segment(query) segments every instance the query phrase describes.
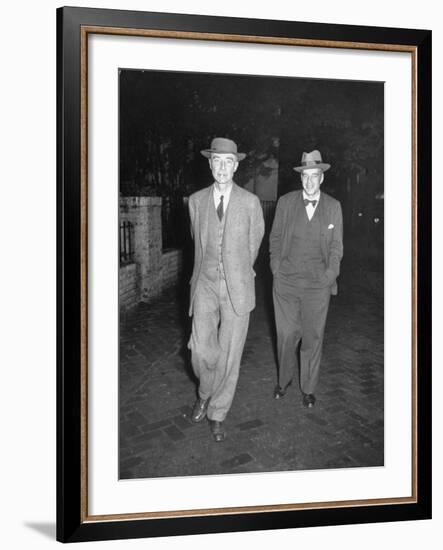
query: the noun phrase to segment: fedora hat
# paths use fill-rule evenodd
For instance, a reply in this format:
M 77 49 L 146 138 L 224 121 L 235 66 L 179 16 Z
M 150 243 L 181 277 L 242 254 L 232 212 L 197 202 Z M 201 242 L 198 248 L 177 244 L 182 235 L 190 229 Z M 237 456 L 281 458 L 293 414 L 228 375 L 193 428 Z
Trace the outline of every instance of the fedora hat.
M 304 152 L 303 153 L 301 161 L 301 166 L 294 167 L 293 169 L 298 172 L 301 172 L 306 169 L 315 168 L 320 168 L 323 172 L 329 169 L 331 165 L 326 163 L 322 163 L 322 158 L 320 153 L 318 150 L 314 150 L 308 153 Z
M 237 144 L 233 141 L 226 138 L 217 137 L 212 140 L 210 148 L 208 149 L 201 150 L 201 154 L 207 158 L 210 158 L 211 153 L 226 154 L 235 154 L 239 162 L 246 157 L 246 154 L 237 152 Z

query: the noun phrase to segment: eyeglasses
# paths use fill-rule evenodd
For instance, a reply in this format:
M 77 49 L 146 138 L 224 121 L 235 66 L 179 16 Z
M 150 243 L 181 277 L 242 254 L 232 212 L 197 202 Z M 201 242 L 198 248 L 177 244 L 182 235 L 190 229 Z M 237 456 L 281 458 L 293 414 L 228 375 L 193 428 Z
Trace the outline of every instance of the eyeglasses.
M 302 181 L 305 182 L 309 180 L 310 180 L 314 183 L 316 183 L 320 182 L 322 175 L 322 173 L 316 173 L 310 174 L 302 173 L 301 176 Z

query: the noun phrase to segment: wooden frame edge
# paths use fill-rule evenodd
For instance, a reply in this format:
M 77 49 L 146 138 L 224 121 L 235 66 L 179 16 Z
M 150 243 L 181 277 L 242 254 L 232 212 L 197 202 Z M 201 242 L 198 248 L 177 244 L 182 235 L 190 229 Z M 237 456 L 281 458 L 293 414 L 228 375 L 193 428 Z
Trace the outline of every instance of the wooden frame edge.
M 180 39 L 210 41 L 239 42 L 276 45 L 314 47 L 367 50 L 372 50 L 414 53 L 416 46 L 383 44 L 363 42 L 337 41 L 331 40 L 289 38 L 279 37 L 215 33 L 142 29 L 137 29 L 121 27 L 110 27 L 87 25 L 81 25 L 81 32 L 88 34 L 122 35 L 142 37 Z
M 85 521 L 88 515 L 88 389 L 88 58 L 87 35 L 81 31 L 80 42 L 80 53 L 81 57 L 80 68 L 81 87 L 80 98 L 80 104 L 81 144 L 80 149 L 81 153 L 80 212 L 80 241 L 81 273 L 80 277 L 81 285 L 80 317 L 81 321 L 81 363 L 80 367 L 81 387 L 81 396 L 80 400 L 81 412 L 81 467 L 80 512 L 81 522 Z
M 81 256 L 81 407 L 81 523 L 91 523 L 105 521 L 202 516 L 256 513 L 330 508 L 343 508 L 357 506 L 374 506 L 388 504 L 415 504 L 418 498 L 417 459 L 417 308 L 417 250 L 418 246 L 417 171 L 417 46 L 381 44 L 358 42 L 327 41 L 241 35 L 132 29 L 114 27 L 82 26 L 80 34 L 81 52 L 81 177 L 81 232 L 80 236 Z M 216 40 L 228 42 L 242 42 L 332 48 L 407 52 L 411 54 L 412 70 L 412 252 L 413 256 L 412 269 L 412 401 L 412 496 L 401 498 L 295 504 L 269 505 L 262 506 L 206 509 L 136 514 L 88 515 L 88 479 L 87 458 L 88 454 L 87 351 L 87 311 L 88 295 L 87 282 L 88 278 L 87 249 L 88 188 L 87 177 L 87 66 L 88 54 L 87 39 L 89 33 L 201 40 Z

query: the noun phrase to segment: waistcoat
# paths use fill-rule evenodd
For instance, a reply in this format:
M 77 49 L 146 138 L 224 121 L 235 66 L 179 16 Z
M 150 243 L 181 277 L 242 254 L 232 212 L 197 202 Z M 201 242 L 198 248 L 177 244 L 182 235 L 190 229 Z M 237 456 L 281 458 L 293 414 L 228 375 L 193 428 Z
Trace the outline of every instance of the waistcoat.
M 206 244 L 205 255 L 203 261 L 201 275 L 213 282 L 217 281 L 219 277 L 225 278 L 222 255 L 222 248 L 225 224 L 226 220 L 226 210 L 224 213 L 222 220 L 220 221 L 217 214 L 212 196 L 210 199 L 207 240 Z
M 283 258 L 280 270 L 284 275 L 291 276 L 295 283 L 301 286 L 312 288 L 320 288 L 324 286 L 324 283 L 320 283 L 319 278 L 323 275 L 325 268 L 321 247 L 321 231 L 320 218 L 317 207 L 310 221 L 307 215 L 306 209 L 302 201 L 300 201 L 294 213 L 294 219 L 292 225 L 292 236 L 291 245 L 287 256 Z

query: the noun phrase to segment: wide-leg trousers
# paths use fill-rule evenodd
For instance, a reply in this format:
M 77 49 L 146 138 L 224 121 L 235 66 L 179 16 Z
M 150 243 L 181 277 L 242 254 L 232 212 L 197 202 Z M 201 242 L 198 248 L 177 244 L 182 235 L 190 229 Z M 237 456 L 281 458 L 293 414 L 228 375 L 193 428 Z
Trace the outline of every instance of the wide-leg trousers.
M 208 418 L 212 420 L 223 421 L 229 411 L 235 392 L 239 375 L 241 358 L 247 334 L 249 322 L 249 314 L 239 316 L 235 313 L 230 300 L 225 280 L 221 277 L 215 282 L 203 280 L 199 280 L 193 302 L 193 313 L 192 332 L 189 344 L 191 351 L 193 371 L 199 380 L 199 395 L 202 400 L 210 399 L 207 411 Z
M 300 378 L 300 388 L 303 393 L 310 394 L 315 392 L 319 376 L 325 325 L 326 321 L 330 298 L 330 287 L 322 288 L 305 288 L 298 286 L 293 278 L 279 274 L 274 276 L 273 295 L 277 337 L 277 345 L 279 368 L 278 380 L 280 387 L 285 388 L 293 379 L 297 366 L 299 366 Z M 301 339 L 299 360 L 297 354 L 297 348 Z

